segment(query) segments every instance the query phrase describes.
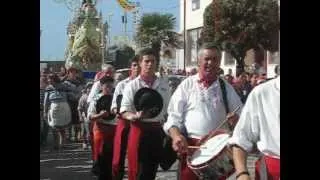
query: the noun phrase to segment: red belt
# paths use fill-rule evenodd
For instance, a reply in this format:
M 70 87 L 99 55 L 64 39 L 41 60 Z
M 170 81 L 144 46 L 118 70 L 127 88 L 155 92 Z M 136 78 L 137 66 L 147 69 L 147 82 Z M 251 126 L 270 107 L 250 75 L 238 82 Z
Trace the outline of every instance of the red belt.
M 158 122 L 153 123 L 153 122 L 148 123 L 136 121 L 131 123 L 129 135 L 128 140 L 128 179 L 131 180 L 135 180 L 137 179 L 138 167 L 138 151 L 140 143 L 140 138 L 143 132 L 141 131 L 146 130 L 158 129 L 161 128 L 161 124 Z M 130 145 L 129 143 L 130 141 Z
M 263 180 L 267 178 L 269 180 L 279 180 L 280 178 L 280 159 L 278 159 L 268 156 L 264 156 L 257 161 L 256 162 L 256 167 L 255 172 L 256 170 L 255 176 L 255 180 Z M 265 168 L 263 168 L 264 166 L 265 164 Z

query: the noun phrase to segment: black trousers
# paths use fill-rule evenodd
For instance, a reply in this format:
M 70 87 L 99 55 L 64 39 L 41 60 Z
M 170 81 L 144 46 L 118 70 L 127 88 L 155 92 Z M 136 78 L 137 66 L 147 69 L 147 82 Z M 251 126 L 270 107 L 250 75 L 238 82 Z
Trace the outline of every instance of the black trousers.
M 99 166 L 99 172 L 97 173 L 98 177 L 98 180 L 112 180 L 112 162 L 113 146 L 113 142 L 108 142 L 110 141 L 106 142 L 105 142 L 103 146 L 103 153 L 100 154 L 97 161 L 97 165 Z
M 140 141 L 139 151 L 138 156 L 138 175 L 137 179 L 140 180 L 151 180 L 155 179 L 157 171 L 162 155 L 162 146 L 164 135 L 161 127 L 159 128 L 154 128 L 148 129 L 150 128 L 143 129 L 142 135 Z

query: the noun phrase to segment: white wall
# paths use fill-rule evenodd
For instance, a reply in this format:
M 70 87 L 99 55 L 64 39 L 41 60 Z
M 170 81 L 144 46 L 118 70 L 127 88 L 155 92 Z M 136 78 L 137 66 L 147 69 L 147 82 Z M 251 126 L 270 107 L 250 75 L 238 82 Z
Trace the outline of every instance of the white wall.
M 180 32 L 183 32 L 184 24 L 184 1 L 186 1 L 186 29 L 192 29 L 200 27 L 204 26 L 203 25 L 203 15 L 205 8 L 213 1 L 211 0 L 200 0 L 200 8 L 194 11 L 192 11 L 192 0 L 180 0 Z
M 176 52 L 176 68 L 181 69 L 185 68 L 184 67 L 184 50 L 182 49 L 177 49 Z
M 234 62 L 235 63 L 231 64 L 226 65 L 225 63 L 226 59 L 225 55 L 226 56 L 225 52 L 223 51 L 221 55 L 221 61 L 220 68 L 223 69 L 225 75 L 228 74 L 228 70 L 230 69 L 232 70 L 232 74 L 235 78 L 236 74 L 236 63 L 235 58 L 234 60 L 233 58 Z

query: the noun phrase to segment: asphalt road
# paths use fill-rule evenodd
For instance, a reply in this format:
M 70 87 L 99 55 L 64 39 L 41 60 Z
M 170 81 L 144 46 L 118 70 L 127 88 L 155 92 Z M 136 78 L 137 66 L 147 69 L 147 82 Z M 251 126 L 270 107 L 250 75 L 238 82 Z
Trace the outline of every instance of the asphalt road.
M 49 134 L 48 147 L 40 149 L 40 180 L 95 180 L 96 178 L 92 176 L 91 171 L 90 173 L 92 163 L 91 158 L 91 152 L 88 150 L 83 150 L 80 143 L 74 143 L 66 144 L 66 147 L 62 151 L 52 150 L 52 136 Z M 178 163 L 176 162 L 171 168 L 170 170 L 164 172 L 160 167 L 157 174 L 156 180 L 177 180 L 177 173 Z M 250 173 L 254 177 L 254 162 L 257 157 L 251 156 L 248 160 L 248 165 Z M 227 179 L 230 180 L 236 180 L 234 175 Z M 124 180 L 127 180 L 127 176 L 126 174 Z

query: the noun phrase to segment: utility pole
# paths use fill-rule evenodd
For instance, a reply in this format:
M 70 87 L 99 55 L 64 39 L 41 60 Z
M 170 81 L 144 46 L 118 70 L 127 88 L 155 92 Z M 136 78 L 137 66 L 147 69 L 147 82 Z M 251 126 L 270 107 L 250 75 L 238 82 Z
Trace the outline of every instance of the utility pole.
M 113 14 L 111 11 L 108 15 L 108 34 L 109 46 L 111 43 L 111 19 L 113 15 Z
M 184 1 L 184 25 L 183 30 L 184 28 L 183 32 L 184 44 L 183 42 L 184 48 L 184 61 L 183 68 L 185 73 L 186 69 L 186 0 L 182 0 Z

